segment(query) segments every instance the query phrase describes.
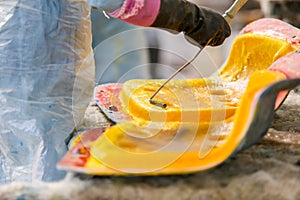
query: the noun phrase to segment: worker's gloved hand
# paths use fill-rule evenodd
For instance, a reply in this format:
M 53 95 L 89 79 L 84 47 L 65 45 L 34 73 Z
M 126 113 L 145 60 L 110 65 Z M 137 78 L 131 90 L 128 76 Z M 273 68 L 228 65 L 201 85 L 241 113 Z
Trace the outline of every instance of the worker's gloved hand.
M 199 7 L 192 3 L 185 0 L 88 0 L 90 4 L 104 10 L 109 11 L 109 15 L 135 25 L 156 27 L 170 30 L 173 32 L 183 32 L 188 40 L 192 43 L 198 46 L 206 46 L 204 45 L 216 46 L 222 44 L 225 39 L 231 34 L 230 28 L 223 16 L 211 9 L 203 7 Z
M 195 45 L 199 45 L 203 46 L 207 45 L 214 46 L 221 45 L 226 38 L 230 36 L 231 32 L 230 27 L 222 15 L 211 9 L 203 7 L 199 7 L 194 4 L 184 0 L 161 0 L 160 10 L 154 23 L 150 26 L 163 28 L 170 29 L 174 31 L 183 32 L 188 40 Z
M 123 0 L 87 0 L 89 4 L 93 7 L 97 8 L 98 9 L 104 10 L 108 12 L 110 12 L 114 11 L 122 6 L 123 2 Z

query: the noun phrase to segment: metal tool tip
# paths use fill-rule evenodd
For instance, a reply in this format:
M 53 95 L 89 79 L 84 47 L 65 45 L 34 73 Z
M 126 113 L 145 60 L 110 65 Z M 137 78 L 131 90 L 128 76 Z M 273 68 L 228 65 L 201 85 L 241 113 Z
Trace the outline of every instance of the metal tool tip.
M 152 99 L 150 99 L 149 102 L 154 105 L 165 109 L 167 106 L 167 104 L 156 101 Z

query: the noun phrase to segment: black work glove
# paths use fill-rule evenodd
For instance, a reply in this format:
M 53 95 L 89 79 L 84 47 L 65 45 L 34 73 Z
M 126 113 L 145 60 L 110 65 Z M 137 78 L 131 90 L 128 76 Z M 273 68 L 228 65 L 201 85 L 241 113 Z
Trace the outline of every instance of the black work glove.
M 185 0 L 161 0 L 161 4 L 158 16 L 154 22 L 151 26 L 161 28 L 167 29 L 178 32 L 183 32 L 188 41 L 198 46 L 203 46 L 208 45 L 213 46 L 217 46 L 222 44 L 226 38 L 230 36 L 231 32 L 230 27 L 222 15 L 211 9 L 203 7 L 199 7 L 192 3 Z

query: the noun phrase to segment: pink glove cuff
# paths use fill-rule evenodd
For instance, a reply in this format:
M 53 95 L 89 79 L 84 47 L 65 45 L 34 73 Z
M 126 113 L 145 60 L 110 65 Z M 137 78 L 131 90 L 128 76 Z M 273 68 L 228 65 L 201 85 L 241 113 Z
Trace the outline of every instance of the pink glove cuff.
M 160 6 L 160 0 L 124 0 L 124 2 L 122 6 L 118 9 L 108 14 L 114 18 L 118 18 L 124 21 L 135 25 L 142 26 L 148 26 L 152 25 L 156 18 L 159 12 Z

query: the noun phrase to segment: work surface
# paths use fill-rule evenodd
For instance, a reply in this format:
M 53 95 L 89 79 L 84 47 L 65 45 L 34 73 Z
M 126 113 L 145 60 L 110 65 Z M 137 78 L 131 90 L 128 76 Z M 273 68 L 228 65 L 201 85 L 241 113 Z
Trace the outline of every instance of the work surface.
M 69 173 L 65 180 L 55 183 L 15 183 L 8 185 L 0 186 L 0 199 L 20 199 L 24 200 L 33 199 L 83 199 L 87 200 L 92 199 L 201 199 L 257 199 L 300 199 L 300 91 L 297 89 L 292 91 L 286 101 L 276 113 L 273 124 L 265 137 L 260 143 L 228 160 L 224 163 L 216 168 L 203 172 L 189 175 L 179 176 L 149 177 L 94 177 L 86 175 L 81 175 Z M 88 109 L 84 125 L 81 129 L 92 128 L 108 123 L 95 104 L 91 103 Z

